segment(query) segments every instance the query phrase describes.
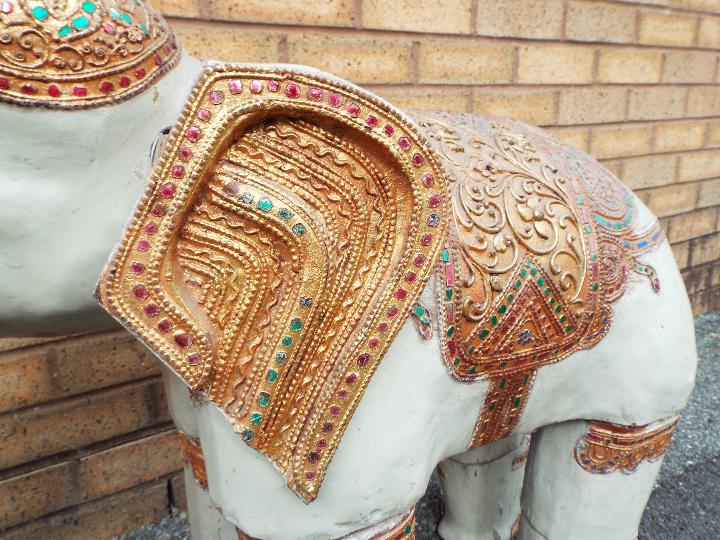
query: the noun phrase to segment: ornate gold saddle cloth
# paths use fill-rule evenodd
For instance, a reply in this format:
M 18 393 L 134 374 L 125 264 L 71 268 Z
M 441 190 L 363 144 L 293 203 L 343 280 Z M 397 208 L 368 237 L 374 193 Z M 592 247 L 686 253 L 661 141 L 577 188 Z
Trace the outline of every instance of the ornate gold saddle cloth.
M 609 302 L 621 294 L 629 270 L 639 270 L 633 257 L 643 241 L 633 231 L 632 199 L 628 191 L 590 159 L 518 124 L 450 116 L 420 117 L 420 127 L 386 103 L 350 84 L 301 68 L 213 66 L 198 83 L 118 249 L 99 282 L 98 295 L 105 308 L 145 342 L 196 391 L 221 408 L 244 441 L 267 456 L 287 478 L 289 487 L 308 502 L 315 498 L 340 439 L 382 357 L 400 329 L 435 268 L 442 284 L 443 349 L 453 375 L 464 381 L 490 377 L 494 387 L 485 409 L 503 412 L 501 429 L 480 419 L 476 443 L 504 435 L 519 412 L 536 367 L 599 341 L 611 322 Z M 659 229 L 649 238 L 660 239 Z

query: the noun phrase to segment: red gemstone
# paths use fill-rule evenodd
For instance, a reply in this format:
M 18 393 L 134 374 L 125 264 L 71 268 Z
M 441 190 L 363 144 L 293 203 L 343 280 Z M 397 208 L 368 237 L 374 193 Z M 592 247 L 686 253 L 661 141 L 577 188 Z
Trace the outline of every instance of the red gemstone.
M 325 422 L 322 427 L 322 431 L 326 433 L 327 433 L 331 432 L 334 426 L 333 425 L 331 422 Z
M 357 363 L 359 367 L 365 367 L 368 363 L 370 359 L 370 355 L 367 353 L 364 353 L 360 354 L 357 360 Z
M 405 277 L 405 281 L 409 283 L 413 283 L 416 279 L 416 277 L 417 277 L 415 273 L 411 271 L 410 271 L 406 273 Z
M 348 391 L 343 389 L 341 390 L 339 390 L 336 395 L 340 399 L 346 399 L 348 396 Z
M 353 373 L 352 373 L 348 375 L 345 380 L 346 384 L 350 385 L 354 384 L 357 380 L 358 378 L 357 374 Z
M 87 90 L 85 87 L 81 87 L 75 86 L 77 87 L 73 87 L 73 94 L 78 97 L 83 97 L 87 96 Z
M 137 285 L 133 288 L 133 294 L 136 298 L 140 300 L 144 300 L 148 298 L 149 294 L 146 287 L 144 285 L 141 284 Z
M 148 303 L 150 304 L 145 305 L 143 309 L 147 317 L 154 317 L 158 315 L 160 311 L 158 305 L 153 303 Z
M 425 233 L 421 238 L 421 243 L 423 246 L 427 246 L 431 243 L 432 239 L 432 234 L 428 233 Z
M 383 322 L 378 325 L 378 330 L 381 334 L 382 333 L 386 332 L 388 328 L 388 324 L 384 322 Z
M 158 323 L 158 327 L 161 332 L 165 333 L 169 332 L 172 328 L 172 322 L 167 319 L 163 319 Z
M 367 117 L 366 122 L 367 125 L 373 127 L 377 126 L 378 121 L 376 117 L 372 115 L 371 115 Z
M 174 335 L 174 339 L 178 346 L 185 348 L 189 347 L 192 343 L 192 339 L 190 335 L 186 333 L 182 332 Z
M 305 474 L 306 479 L 310 481 L 314 480 L 316 478 L 316 474 L 314 471 L 310 471 Z
M 334 107 L 338 107 L 342 104 L 343 100 L 343 98 L 337 94 L 332 93 L 329 97 L 329 104 Z
M 138 242 L 137 249 L 142 252 L 146 252 L 149 249 L 150 245 L 148 241 L 144 239 L 143 239 Z
M 154 234 L 157 230 L 157 225 L 154 221 L 150 221 L 145 225 L 144 230 L 147 234 Z
M 48 94 L 52 97 L 57 97 L 61 96 L 62 93 L 56 85 L 50 85 L 48 88 Z
M 406 298 L 407 293 L 405 289 L 399 288 L 395 293 L 395 297 L 400 300 L 402 300 Z
M 171 182 L 167 182 L 161 186 L 159 192 L 162 197 L 167 198 L 172 198 L 176 192 L 176 188 L 175 184 Z
M 321 99 L 323 95 L 323 91 L 319 88 L 315 87 L 310 87 L 307 92 L 308 98 L 312 99 L 317 101 Z
M 119 83 L 121 87 L 125 88 L 129 87 L 130 83 L 131 82 L 129 77 L 125 76 L 123 76 L 122 78 L 121 76 Z
M 434 178 L 432 174 L 433 173 L 428 172 L 423 175 L 422 180 L 423 185 L 428 188 L 432 186 L 434 182 Z
M 171 168 L 171 173 L 173 177 L 178 179 L 183 177 L 185 172 L 184 166 L 177 164 Z
M 421 254 L 418 254 L 413 260 L 413 264 L 416 266 L 420 267 L 421 266 L 425 263 L 426 259 L 425 255 Z
M 145 268 L 143 264 L 138 262 L 133 262 L 130 267 L 131 271 L 135 274 L 140 274 L 144 271 L 144 267 Z
M 26 94 L 31 95 L 37 94 L 37 90 L 31 85 L 29 84 L 25 84 L 21 86 L 21 91 Z
M 287 97 L 294 98 L 298 97 L 300 94 L 300 89 L 298 85 L 294 83 L 288 83 L 285 89 L 285 93 Z
M 224 93 L 220 90 L 214 90 L 210 92 L 209 93 L 208 98 L 211 103 L 215 105 L 218 105 L 224 102 Z
M 143 78 L 146 74 L 146 73 L 145 69 L 142 68 L 135 71 L 135 76 L 138 78 Z
M 421 166 L 425 161 L 425 159 L 423 155 L 419 153 L 415 153 L 414 155 L 413 153 L 412 160 L 413 164 L 417 166 Z
M 279 81 L 275 80 L 269 80 L 267 83 L 268 90 L 272 92 L 276 92 L 280 89 L 280 85 Z
M 241 92 L 242 90 L 242 82 L 238 80 L 233 80 L 228 82 L 228 88 L 231 94 L 237 94 Z
M 428 200 L 428 205 L 430 208 L 434 208 L 439 206 L 440 205 L 442 201 L 442 197 L 438 194 L 433 194 L 435 195 L 430 196 Z
M 166 212 L 166 208 L 165 205 L 161 204 L 157 203 L 159 204 L 154 205 L 151 211 L 152 215 L 159 217 L 163 216 Z
M 200 355 L 196 353 L 192 354 L 187 357 L 187 362 L 191 365 L 199 365 L 202 361 L 202 359 Z
M 319 448 L 323 448 L 327 447 L 327 441 L 324 439 L 319 439 L 317 442 L 317 447 Z
M 336 405 L 334 405 L 330 407 L 328 411 L 331 416 L 338 416 L 340 412 L 340 407 Z
M 110 92 L 114 89 L 114 85 L 109 81 L 103 81 L 100 85 L 100 90 L 104 93 L 108 93 Z
M 384 131 L 387 136 L 392 136 L 394 133 L 394 128 L 390 124 L 386 124 L 384 127 Z
M 164 62 L 162 58 L 156 53 L 154 56 L 154 58 L 156 66 L 161 66 Z
M 198 111 L 197 116 L 201 121 L 206 122 L 210 119 L 211 115 L 209 110 L 203 108 Z
M 370 348 L 374 349 L 375 347 L 376 349 L 379 344 L 379 340 L 375 338 L 371 338 L 368 344 Z
M 408 138 L 404 137 L 401 137 L 398 141 L 398 145 L 402 150 L 406 151 L 410 148 L 411 144 Z
M 201 132 L 200 128 L 196 126 L 192 126 L 187 129 L 186 135 L 187 139 L 191 141 L 192 142 L 196 142 L 200 139 Z
M 448 351 L 449 351 L 451 355 L 455 355 L 457 351 L 457 347 L 455 341 L 451 340 L 447 342 Z
M 188 161 L 192 155 L 192 150 L 186 147 L 181 147 L 179 151 L 180 156 L 184 161 Z
M 360 112 L 360 108 L 356 103 L 352 102 L 347 106 L 347 111 L 349 115 L 355 117 L 359 116 Z
M 263 87 L 263 83 L 258 80 L 254 80 L 250 82 L 249 88 L 252 93 L 259 93 L 261 92 Z
M 397 316 L 399 312 L 398 308 L 394 306 L 392 306 L 392 307 L 388 309 L 387 315 L 389 318 L 393 318 Z
M 9 87 L 9 81 L 7 78 L 1 77 L 0 78 L 0 89 L 8 89 Z

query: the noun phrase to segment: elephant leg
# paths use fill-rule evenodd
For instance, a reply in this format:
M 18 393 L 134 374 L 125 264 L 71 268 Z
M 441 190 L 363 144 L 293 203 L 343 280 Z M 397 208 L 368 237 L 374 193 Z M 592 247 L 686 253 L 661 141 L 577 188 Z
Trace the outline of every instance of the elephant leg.
M 444 516 L 438 528 L 439 534 L 446 540 L 506 540 L 510 538 L 520 514 L 520 497 L 530 437 L 518 434 L 449 458 L 438 465 L 438 472 L 443 488 Z
M 601 422 L 572 421 L 545 427 L 533 435 L 522 497 L 522 513 L 519 540 L 631 540 L 636 538 L 643 511 L 652 490 L 677 419 L 672 418 L 644 426 L 623 426 Z
M 191 530 L 192 540 L 237 540 L 238 536 L 235 526 L 226 519 L 221 512 L 211 501 L 207 490 L 198 484 L 187 466 L 184 469 L 184 474 L 188 507 L 188 514 Z

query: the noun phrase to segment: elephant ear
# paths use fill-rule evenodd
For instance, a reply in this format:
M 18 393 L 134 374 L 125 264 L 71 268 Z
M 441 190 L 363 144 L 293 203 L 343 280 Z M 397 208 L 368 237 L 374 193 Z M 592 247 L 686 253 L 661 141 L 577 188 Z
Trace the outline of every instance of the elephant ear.
M 343 81 L 299 66 L 276 67 L 216 65 L 209 67 L 196 86 L 116 252 L 101 278 L 97 294 L 104 308 L 144 342 L 193 389 L 221 408 L 244 441 L 267 456 L 286 476 L 289 487 L 308 503 L 316 496 L 332 456 L 376 368 L 404 322 L 426 282 L 445 239 L 449 206 L 445 174 L 416 126 L 387 103 Z

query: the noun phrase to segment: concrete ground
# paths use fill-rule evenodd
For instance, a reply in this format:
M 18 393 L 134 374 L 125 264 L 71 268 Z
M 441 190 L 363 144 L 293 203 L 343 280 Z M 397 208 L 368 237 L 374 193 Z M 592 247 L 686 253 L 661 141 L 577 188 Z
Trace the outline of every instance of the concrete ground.
M 701 540 L 720 539 L 720 387 L 720 311 L 700 316 L 695 320 L 698 349 L 700 359 L 696 386 L 665 459 L 657 484 L 653 492 L 641 523 L 639 540 Z M 442 540 L 435 530 L 442 513 L 440 487 L 434 474 L 425 496 L 418 504 L 417 536 L 419 540 Z M 147 540 L 190 540 L 186 516 L 182 513 L 123 536 L 122 539 Z

